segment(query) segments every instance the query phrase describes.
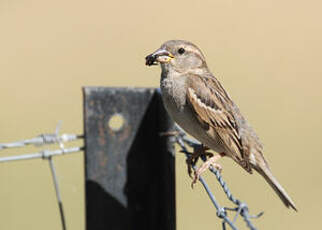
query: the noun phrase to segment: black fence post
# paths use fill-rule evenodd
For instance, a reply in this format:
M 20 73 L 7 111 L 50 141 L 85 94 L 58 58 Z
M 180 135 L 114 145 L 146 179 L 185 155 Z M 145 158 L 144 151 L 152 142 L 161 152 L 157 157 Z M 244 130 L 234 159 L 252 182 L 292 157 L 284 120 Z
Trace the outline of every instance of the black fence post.
M 169 136 L 160 135 L 160 133 L 174 130 L 173 123 L 164 109 L 158 90 L 149 88 L 122 88 L 84 87 L 84 95 L 85 157 L 86 189 L 86 224 L 87 230 L 108 229 L 126 230 L 133 229 L 148 230 L 153 229 L 176 230 L 175 190 L 175 168 L 174 149 Z

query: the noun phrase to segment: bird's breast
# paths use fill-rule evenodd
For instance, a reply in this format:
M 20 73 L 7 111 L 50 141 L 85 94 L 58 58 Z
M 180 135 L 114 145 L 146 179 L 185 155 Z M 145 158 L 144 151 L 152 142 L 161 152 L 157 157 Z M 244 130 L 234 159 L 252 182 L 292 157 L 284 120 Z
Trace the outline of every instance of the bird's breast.
M 183 80 L 179 79 L 163 78 L 165 79 L 161 79 L 161 83 L 160 85 L 163 99 L 166 105 L 166 106 L 170 105 L 172 110 L 178 110 L 178 112 L 182 111 L 183 110 L 185 105 L 186 105 L 186 88 L 185 83 Z
M 186 85 L 184 81 L 180 79 L 175 79 L 166 77 L 168 78 L 161 78 L 161 82 L 160 86 L 163 100 L 165 107 L 169 114 L 176 123 L 188 133 L 193 136 L 198 140 L 209 147 L 218 152 L 223 152 L 223 150 L 219 145 L 219 141 L 217 136 L 209 136 L 203 128 L 191 108 L 187 103 L 186 98 L 186 94 L 187 90 Z
M 167 76 L 165 77 L 161 77 L 160 87 L 161 89 L 163 102 L 165 107 L 170 115 L 176 123 L 178 123 L 181 127 L 185 129 L 186 124 L 191 123 L 192 118 L 187 110 L 190 109 L 186 102 L 186 87 L 184 77 L 179 78 L 175 76 Z

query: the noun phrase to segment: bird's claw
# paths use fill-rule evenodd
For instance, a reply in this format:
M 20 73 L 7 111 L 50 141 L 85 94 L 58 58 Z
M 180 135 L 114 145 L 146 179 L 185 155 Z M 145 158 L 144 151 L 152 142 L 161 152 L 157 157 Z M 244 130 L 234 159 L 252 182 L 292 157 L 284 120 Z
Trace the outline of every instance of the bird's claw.
M 194 150 L 192 154 L 190 155 L 186 161 L 187 165 L 187 170 L 190 177 L 191 179 L 192 177 L 191 175 L 193 170 L 192 170 L 194 166 L 198 161 L 200 156 L 205 155 L 203 156 L 209 157 L 213 156 L 213 154 L 205 151 L 209 149 L 209 148 L 201 144 L 202 145 L 198 145 L 194 146 Z
M 191 184 L 192 189 L 194 185 L 199 179 L 201 174 L 205 171 L 210 167 L 212 167 L 219 171 L 221 174 L 222 170 L 222 166 L 216 162 L 221 156 L 219 155 L 215 155 L 217 156 L 213 156 L 210 158 L 205 162 L 195 171 L 193 180 Z

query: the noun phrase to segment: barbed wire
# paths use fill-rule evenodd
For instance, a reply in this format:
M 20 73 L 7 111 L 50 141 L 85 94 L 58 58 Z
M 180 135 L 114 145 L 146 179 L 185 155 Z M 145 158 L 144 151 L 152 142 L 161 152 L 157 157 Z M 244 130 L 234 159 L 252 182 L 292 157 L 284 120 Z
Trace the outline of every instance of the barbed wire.
M 208 169 L 216 176 L 216 178 L 223 189 L 227 197 L 230 201 L 236 205 L 236 208 L 231 208 L 223 207 L 220 205 L 211 191 L 208 185 L 205 181 L 202 176 L 199 176 L 199 180 L 205 189 L 208 195 L 211 200 L 217 211 L 217 216 L 222 219 L 223 219 L 222 226 L 223 229 L 226 230 L 226 224 L 228 224 L 233 230 L 237 230 L 235 223 L 238 217 L 239 216 L 243 216 L 242 217 L 246 223 L 247 227 L 252 230 L 256 230 L 256 228 L 251 221 L 252 218 L 257 218 L 263 215 L 263 212 L 256 215 L 250 215 L 248 207 L 246 203 L 242 202 L 234 197 L 230 191 L 227 184 L 223 179 L 219 171 L 212 166 Z M 188 160 L 192 153 L 188 151 L 186 145 L 194 149 L 202 147 L 200 143 L 190 138 L 188 138 L 186 134 L 180 127 L 176 126 L 175 130 L 176 134 L 174 135 L 176 143 L 180 146 L 181 150 L 185 155 Z M 231 211 L 236 212 L 232 222 L 228 217 L 227 211 Z M 202 161 L 206 161 L 206 156 L 201 156 Z M 197 167 L 193 164 L 192 167 L 195 172 Z
M 53 150 L 43 150 L 35 153 L 31 153 L 15 156 L 0 157 L 0 163 L 21 160 L 25 160 L 39 158 L 46 160 L 48 160 L 52 176 L 56 194 L 57 201 L 61 219 L 62 229 L 66 230 L 66 225 L 62 199 L 61 197 L 57 174 L 55 168 L 52 158 L 54 156 L 68 154 L 78 152 L 84 150 L 84 147 L 75 147 L 65 148 L 64 143 L 79 140 L 84 138 L 83 135 L 69 134 L 64 134 L 58 135 L 61 127 L 61 123 L 59 123 L 54 133 L 42 134 L 34 138 L 8 143 L 0 143 L 0 150 L 23 147 L 28 145 L 32 145 L 38 147 L 53 144 L 59 144 L 59 149 Z M 227 184 L 223 179 L 219 171 L 212 167 L 208 169 L 213 173 L 220 184 L 229 200 L 237 206 L 233 208 L 222 207 L 218 202 L 205 181 L 200 175 L 199 180 L 205 189 L 217 211 L 217 216 L 222 219 L 222 228 L 226 230 L 226 223 L 234 230 L 238 230 L 235 224 L 238 216 L 242 216 L 248 228 L 252 230 L 257 230 L 250 219 L 259 217 L 264 213 L 262 212 L 254 216 L 249 214 L 249 210 L 247 205 L 234 197 L 230 191 Z M 175 141 L 180 147 L 182 152 L 186 155 L 187 159 L 191 156 L 192 153 L 188 151 L 186 145 L 193 148 L 200 148 L 200 143 L 190 138 L 188 138 L 185 132 L 177 126 L 176 129 Z M 227 211 L 231 211 L 235 212 L 234 220 L 229 220 Z M 201 156 L 202 161 L 206 161 L 206 156 Z M 193 170 L 196 170 L 196 166 L 192 165 Z
M 53 150 L 43 150 L 39 152 L 26 154 L 15 156 L 0 157 L 0 163 L 21 160 L 26 160 L 30 159 L 41 158 L 48 161 L 52 176 L 55 189 L 56 196 L 61 219 L 62 229 L 66 230 L 66 225 L 64 212 L 57 175 L 53 159 L 52 158 L 53 156 L 62 155 L 78 152 L 84 150 L 84 147 L 75 147 L 65 148 L 64 143 L 78 140 L 83 139 L 83 135 L 70 134 L 66 134 L 58 135 L 61 127 L 61 123 L 60 121 L 56 128 L 55 133 L 42 134 L 34 138 L 18 141 L 10 143 L 0 143 L 0 150 L 11 148 L 16 148 L 23 147 L 28 145 L 32 145 L 38 147 L 46 145 L 55 144 L 59 144 L 59 149 Z
M 9 148 L 13 148 L 24 147 L 28 145 L 32 145 L 38 147 L 45 145 L 54 144 L 59 144 L 61 148 L 63 143 L 68 142 L 75 141 L 83 138 L 83 135 L 69 134 L 65 134 L 59 135 L 60 128 L 62 123 L 60 122 L 59 122 L 56 128 L 55 133 L 40 134 L 39 136 L 29 139 L 8 143 L 0 143 L 0 150 L 1 150 Z

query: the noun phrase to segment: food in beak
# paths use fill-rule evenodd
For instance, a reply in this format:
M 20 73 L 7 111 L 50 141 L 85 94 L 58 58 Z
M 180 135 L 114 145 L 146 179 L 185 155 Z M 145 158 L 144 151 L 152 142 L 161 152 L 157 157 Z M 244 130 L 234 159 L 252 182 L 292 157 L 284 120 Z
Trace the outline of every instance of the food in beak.
M 166 50 L 162 49 L 160 49 L 147 56 L 146 57 L 146 65 L 151 66 L 151 65 L 155 65 L 158 63 L 156 62 L 164 63 L 168 62 L 174 57 L 171 53 Z
M 156 61 L 157 57 L 157 55 L 151 54 L 145 57 L 146 62 L 144 63 L 149 66 L 153 65 L 157 65 Z

